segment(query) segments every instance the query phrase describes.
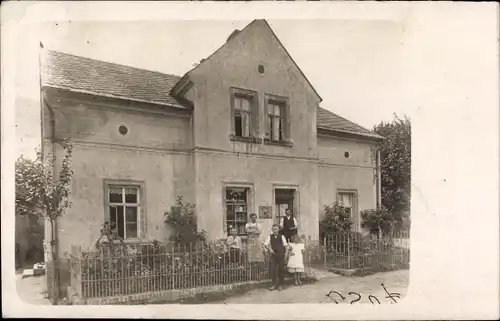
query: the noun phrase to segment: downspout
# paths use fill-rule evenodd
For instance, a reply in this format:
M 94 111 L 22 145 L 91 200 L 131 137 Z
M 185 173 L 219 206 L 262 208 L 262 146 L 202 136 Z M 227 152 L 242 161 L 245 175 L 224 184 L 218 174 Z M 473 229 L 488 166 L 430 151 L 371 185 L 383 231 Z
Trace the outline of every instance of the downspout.
M 381 209 L 381 167 L 380 152 L 380 148 L 376 148 L 376 174 L 377 172 L 376 178 L 376 182 L 377 182 L 376 186 L 377 194 L 376 199 L 377 209 Z M 382 231 L 380 227 L 379 228 L 378 238 L 380 239 L 382 236 Z
M 380 152 L 380 148 L 377 148 L 376 151 L 376 200 L 377 208 L 381 208 L 381 165 Z

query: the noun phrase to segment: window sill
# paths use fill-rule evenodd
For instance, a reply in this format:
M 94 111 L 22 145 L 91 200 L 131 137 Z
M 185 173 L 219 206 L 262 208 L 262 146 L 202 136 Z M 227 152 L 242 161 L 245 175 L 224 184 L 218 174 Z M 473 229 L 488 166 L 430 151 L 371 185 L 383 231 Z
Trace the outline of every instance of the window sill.
M 264 139 L 264 143 L 268 145 L 272 145 L 288 147 L 292 147 L 293 145 L 294 144 L 290 141 L 282 141 L 267 139 L 268 138 Z
M 262 139 L 257 137 L 253 137 L 239 136 L 231 135 L 230 137 L 231 141 L 236 141 L 249 143 L 253 143 L 260 144 L 262 141 Z

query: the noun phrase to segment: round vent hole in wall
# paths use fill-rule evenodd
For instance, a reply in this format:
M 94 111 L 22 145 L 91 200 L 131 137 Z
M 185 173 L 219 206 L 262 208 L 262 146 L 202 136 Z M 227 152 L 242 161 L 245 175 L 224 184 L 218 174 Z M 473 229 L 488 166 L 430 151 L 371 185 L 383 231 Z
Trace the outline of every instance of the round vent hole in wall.
M 259 65 L 258 66 L 258 72 L 262 74 L 265 72 L 265 67 L 261 64 Z
M 119 128 L 119 133 L 122 135 L 126 135 L 128 132 L 128 128 L 126 126 L 122 125 Z
M 344 154 L 345 158 L 349 158 L 350 157 L 350 153 L 349 152 L 345 152 Z

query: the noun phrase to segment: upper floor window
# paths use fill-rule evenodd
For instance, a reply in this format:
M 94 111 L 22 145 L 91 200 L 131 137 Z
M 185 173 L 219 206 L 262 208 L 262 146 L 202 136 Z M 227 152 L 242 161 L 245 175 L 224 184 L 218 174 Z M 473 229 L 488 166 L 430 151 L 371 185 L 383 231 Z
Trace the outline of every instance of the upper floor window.
M 232 136 L 236 138 L 248 138 L 257 136 L 258 116 L 258 98 L 256 92 L 241 89 L 231 88 L 231 108 L 232 120 L 231 122 Z
M 283 103 L 279 103 L 271 100 L 268 104 L 268 124 L 266 134 L 266 138 L 277 141 L 280 141 L 284 140 L 285 117 L 284 107 L 285 107 Z
M 266 94 L 266 133 L 265 138 L 267 143 L 286 143 L 290 141 L 290 122 L 289 115 L 290 117 L 288 99 L 284 97 L 275 96 Z
M 141 231 L 140 229 L 143 212 L 141 214 L 141 186 L 139 185 L 106 184 L 107 189 L 106 202 L 108 213 L 109 222 L 111 223 L 112 229 L 116 229 L 116 234 L 123 239 L 136 239 L 140 238 Z
M 251 98 L 246 97 L 242 96 L 234 96 L 234 126 L 235 136 L 246 137 L 250 136 L 251 112 Z

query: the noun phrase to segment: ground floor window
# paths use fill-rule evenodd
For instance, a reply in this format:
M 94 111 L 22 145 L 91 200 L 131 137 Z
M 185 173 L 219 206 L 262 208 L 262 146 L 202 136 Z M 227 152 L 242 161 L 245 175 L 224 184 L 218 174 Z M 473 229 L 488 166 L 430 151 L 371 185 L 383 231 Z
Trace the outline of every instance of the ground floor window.
M 339 203 L 345 207 L 347 212 L 348 212 L 352 219 L 355 220 L 356 218 L 354 214 L 356 213 L 357 201 L 357 193 L 354 191 L 339 191 L 338 194 L 338 199 Z
M 226 187 L 225 199 L 226 205 L 226 223 L 227 233 L 230 234 L 232 229 L 236 229 L 238 235 L 245 235 L 246 233 L 245 226 L 248 221 L 248 204 L 249 188 L 235 187 Z
M 118 236 L 124 239 L 135 239 L 139 238 L 139 225 L 141 212 L 140 211 L 141 207 L 140 200 L 140 186 L 108 185 L 107 202 L 110 224 L 115 227 Z

